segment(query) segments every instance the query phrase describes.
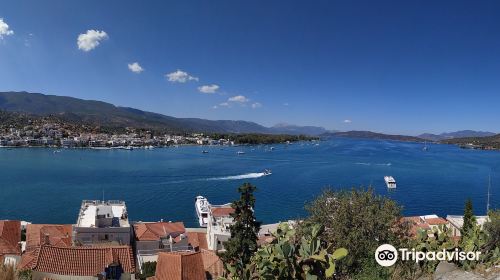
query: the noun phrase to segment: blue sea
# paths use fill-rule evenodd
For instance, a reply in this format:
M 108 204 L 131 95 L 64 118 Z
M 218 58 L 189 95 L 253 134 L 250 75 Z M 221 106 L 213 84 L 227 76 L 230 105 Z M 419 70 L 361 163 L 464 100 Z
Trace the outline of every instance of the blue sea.
M 238 198 L 237 187 L 245 182 L 250 182 L 258 187 L 256 195 L 256 214 L 259 220 L 268 223 L 303 217 L 307 214 L 303 206 L 326 188 L 341 189 L 372 185 L 376 193 L 395 199 L 403 206 L 405 215 L 437 214 L 443 216 L 450 214 L 462 214 L 465 200 L 470 197 L 473 201 L 476 215 L 484 215 L 486 210 L 488 178 L 491 173 L 491 208 L 500 208 L 500 151 L 465 150 L 451 145 L 430 145 L 428 151 L 422 151 L 423 144 L 391 141 L 337 138 L 316 144 L 307 142 L 290 145 L 273 145 L 274 151 L 268 145 L 229 147 L 210 147 L 188 146 L 176 148 L 159 148 L 151 150 L 109 150 L 63 149 L 57 154 L 54 149 L 36 148 L 0 149 L 0 219 L 19 219 L 39 223 L 75 223 L 82 199 L 117 199 L 126 201 L 130 219 L 134 221 L 183 221 L 187 227 L 197 226 L 194 207 L 194 196 L 203 195 L 214 205 L 230 202 Z M 386 175 L 393 175 L 397 181 L 397 189 L 388 191 L 382 178 Z M 262 173 L 264 169 L 272 169 L 272 175 L 266 176 Z M 237 151 L 245 151 L 244 155 L 237 155 Z

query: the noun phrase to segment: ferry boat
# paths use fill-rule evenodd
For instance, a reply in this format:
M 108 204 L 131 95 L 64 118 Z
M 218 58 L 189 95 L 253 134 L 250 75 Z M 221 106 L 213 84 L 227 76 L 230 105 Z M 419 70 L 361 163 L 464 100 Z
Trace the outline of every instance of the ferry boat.
M 209 203 L 207 199 L 205 197 L 201 196 L 197 196 L 195 200 L 195 207 L 199 222 L 200 227 L 207 227 L 208 219 L 209 207 Z
M 387 186 L 387 188 L 396 188 L 396 183 L 395 179 L 391 176 L 384 176 L 384 179 Z

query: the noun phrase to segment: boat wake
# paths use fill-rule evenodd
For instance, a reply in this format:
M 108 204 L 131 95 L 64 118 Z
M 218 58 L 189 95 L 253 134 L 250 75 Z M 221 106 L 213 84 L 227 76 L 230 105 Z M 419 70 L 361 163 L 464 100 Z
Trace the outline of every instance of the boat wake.
M 377 163 L 373 165 L 382 166 L 390 166 L 393 164 L 391 163 Z M 372 163 L 358 162 L 357 162 L 354 164 L 360 165 L 364 165 L 368 166 L 372 165 Z
M 235 180 L 250 179 L 263 177 L 268 175 L 270 175 L 264 172 L 260 172 L 258 173 L 250 173 L 239 175 L 232 176 L 218 177 L 205 179 L 208 181 L 212 181 L 229 180 Z

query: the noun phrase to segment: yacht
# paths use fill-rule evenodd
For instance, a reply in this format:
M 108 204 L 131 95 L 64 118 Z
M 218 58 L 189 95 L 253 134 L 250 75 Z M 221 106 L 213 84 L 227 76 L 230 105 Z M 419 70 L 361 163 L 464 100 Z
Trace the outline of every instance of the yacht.
M 207 227 L 208 219 L 209 207 L 209 203 L 207 199 L 205 197 L 201 196 L 197 196 L 195 200 L 195 207 L 199 222 L 200 227 Z
M 387 188 L 396 188 L 396 183 L 395 179 L 391 176 L 384 176 L 384 179 L 387 186 Z

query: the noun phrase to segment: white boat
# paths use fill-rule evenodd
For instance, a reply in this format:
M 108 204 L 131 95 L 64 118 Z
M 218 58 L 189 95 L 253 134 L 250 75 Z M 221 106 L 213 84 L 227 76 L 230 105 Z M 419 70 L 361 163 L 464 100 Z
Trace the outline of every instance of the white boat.
M 387 188 L 396 188 L 396 183 L 395 179 L 391 176 L 384 176 L 384 179 L 387 186 Z
M 195 200 L 195 207 L 199 222 L 200 227 L 207 227 L 208 219 L 209 207 L 209 203 L 207 199 L 205 197 L 201 196 L 197 196 Z
M 269 169 L 265 169 L 263 173 L 264 173 L 264 176 L 267 176 L 272 174 L 271 170 Z
M 207 150 L 203 150 L 202 153 L 205 154 L 209 152 Z
M 237 153 L 238 155 L 245 154 L 245 152 L 243 151 L 238 151 Z

